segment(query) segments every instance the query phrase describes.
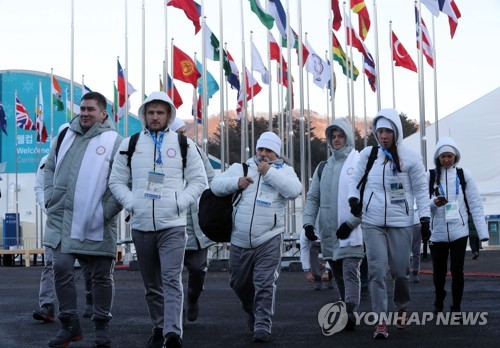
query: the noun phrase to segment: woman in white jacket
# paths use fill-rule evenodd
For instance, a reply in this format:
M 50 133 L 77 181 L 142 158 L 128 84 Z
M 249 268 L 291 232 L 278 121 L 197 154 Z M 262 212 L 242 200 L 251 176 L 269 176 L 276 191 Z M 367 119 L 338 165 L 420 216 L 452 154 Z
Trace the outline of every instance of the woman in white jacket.
M 434 158 L 436 167 L 433 181 L 431 178 L 432 194 L 430 204 L 432 219 L 430 245 L 433 267 L 433 279 L 435 290 L 435 312 L 442 312 L 446 295 L 445 286 L 448 259 L 450 255 L 450 269 L 452 277 L 452 299 L 451 312 L 460 312 L 464 285 L 464 275 L 463 271 L 467 240 L 469 233 L 466 200 L 480 239 L 484 241 L 488 241 L 488 233 L 484 215 L 482 201 L 476 185 L 471 175 L 467 170 L 463 170 L 465 182 L 465 198 L 457 172 L 457 165 L 461 157 L 458 147 L 452 138 L 445 137 L 440 139 L 436 147 Z

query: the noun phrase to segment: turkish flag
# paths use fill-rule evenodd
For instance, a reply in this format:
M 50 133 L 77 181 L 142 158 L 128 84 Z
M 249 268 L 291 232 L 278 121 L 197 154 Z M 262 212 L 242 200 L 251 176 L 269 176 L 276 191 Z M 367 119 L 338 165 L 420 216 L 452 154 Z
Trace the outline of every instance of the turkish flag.
M 404 67 L 405 68 L 417 72 L 417 68 L 414 62 L 395 34 L 396 33 L 392 32 L 393 58 L 396 66 Z

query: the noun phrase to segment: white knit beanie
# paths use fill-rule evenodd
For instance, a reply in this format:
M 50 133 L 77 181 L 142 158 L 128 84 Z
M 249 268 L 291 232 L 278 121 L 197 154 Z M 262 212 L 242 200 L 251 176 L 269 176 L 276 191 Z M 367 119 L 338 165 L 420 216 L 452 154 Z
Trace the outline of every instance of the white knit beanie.
M 266 148 L 271 150 L 276 153 L 277 156 L 280 157 L 281 151 L 281 141 L 279 137 L 274 133 L 270 131 L 269 131 L 262 133 L 258 140 L 256 145 L 256 149 L 261 148 Z
M 388 119 L 384 117 L 380 117 L 377 121 L 376 126 L 376 130 L 378 130 L 380 128 L 385 128 L 390 129 L 393 131 L 394 131 L 394 127 L 391 121 Z
M 183 120 L 177 117 L 176 117 L 172 123 L 171 122 L 170 129 L 175 132 L 186 125 L 183 121 Z

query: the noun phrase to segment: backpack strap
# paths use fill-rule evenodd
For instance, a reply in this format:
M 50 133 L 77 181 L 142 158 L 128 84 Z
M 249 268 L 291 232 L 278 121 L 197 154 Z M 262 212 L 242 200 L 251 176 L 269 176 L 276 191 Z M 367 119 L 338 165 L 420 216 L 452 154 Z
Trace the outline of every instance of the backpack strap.
M 466 180 L 465 182 L 464 172 L 462 168 L 457 167 L 456 170 L 459 180 L 460 186 L 461 186 L 464 197 L 464 201 L 467 209 L 467 213 L 470 213 L 470 211 L 468 203 L 466 196 L 465 190 L 467 185 Z
M 360 197 L 359 204 L 362 204 L 363 200 L 364 191 L 366 184 L 368 175 L 377 157 L 378 151 L 379 146 L 373 146 L 370 153 L 365 169 L 365 172 L 358 184 L 356 188 L 360 190 Z
M 127 151 L 121 151 L 118 153 L 122 154 L 126 154 L 127 156 L 127 165 L 131 172 L 131 161 L 133 154 L 135 151 L 136 145 L 138 141 L 140 134 L 140 132 L 134 134 L 130 137 L 128 146 Z
M 318 176 L 320 181 L 321 181 L 322 173 L 327 162 L 328 161 L 321 161 L 318 165 Z
M 56 148 L 56 158 L 57 158 L 62 142 L 69 128 L 70 127 L 67 127 L 61 131 L 58 136 Z
M 430 169 L 432 170 L 429 170 L 430 177 L 429 178 L 429 198 L 431 198 L 434 190 L 434 185 L 436 178 L 436 170 L 434 169 Z
M 241 199 L 241 194 L 243 190 L 239 189 L 234 196 L 232 202 L 233 206 L 237 205 Z M 243 171 L 243 175 L 244 177 L 247 176 L 249 167 L 247 163 L 242 163 Z

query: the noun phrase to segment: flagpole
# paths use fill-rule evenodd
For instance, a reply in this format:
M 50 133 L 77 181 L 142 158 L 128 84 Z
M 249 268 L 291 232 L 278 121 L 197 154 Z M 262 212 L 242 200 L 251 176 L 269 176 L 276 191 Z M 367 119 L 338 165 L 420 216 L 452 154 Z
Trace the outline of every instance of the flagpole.
M 366 83 L 365 64 L 363 64 L 363 97 L 364 117 L 364 147 L 368 146 L 367 145 L 367 136 L 368 130 L 367 121 L 366 102 Z
M 254 124 L 255 124 L 254 103 L 254 96 L 253 85 L 251 88 L 251 131 L 251 139 L 250 143 L 251 145 L 249 150 L 249 154 L 253 156 L 255 152 L 255 129 Z M 251 60 L 250 64 L 251 66 L 251 72 L 255 71 L 254 70 L 254 67 L 253 54 L 250 56 Z M 253 31 L 250 31 L 250 37 L 251 47 L 253 47 Z
M 418 62 L 419 89 L 419 99 L 420 121 L 419 126 L 420 130 L 421 142 L 421 153 L 425 169 L 427 169 L 427 156 L 426 141 L 425 118 L 425 104 L 424 85 L 423 62 L 423 50 L 422 37 L 421 14 L 421 5 L 420 0 L 418 0 L 418 17 L 417 21 L 419 49 Z M 415 5 L 417 5 L 417 1 L 415 1 Z
M 142 103 L 144 101 L 145 91 L 145 0 L 142 0 L 142 69 L 141 90 L 141 99 Z
M 302 34 L 302 22 L 301 15 L 302 11 L 301 4 L 301 0 L 298 0 L 297 5 L 299 28 L 298 40 L 299 40 L 298 48 L 299 64 L 299 80 L 300 112 L 299 124 L 300 132 L 299 136 L 300 152 L 300 171 L 302 186 L 302 207 L 305 207 L 306 192 L 309 186 L 308 179 L 306 176 L 305 139 L 305 129 L 304 106 L 303 74 L 303 66 L 304 64 Z M 305 34 L 307 40 L 307 31 Z M 291 44 L 286 45 L 291 47 Z M 288 27 L 292 27 L 289 24 Z
M 349 86 L 350 88 L 350 97 L 351 95 L 350 104 L 350 114 L 352 125 L 353 133 L 355 130 L 355 112 L 354 99 L 355 101 L 354 93 L 353 64 L 354 66 L 353 59 L 353 49 L 352 45 L 353 41 L 352 35 L 353 33 L 353 29 L 351 19 L 350 10 L 347 16 L 346 9 L 346 4 L 344 1 L 344 17 L 348 19 L 349 24 L 352 28 L 348 34 L 350 38 L 351 45 L 349 47 L 349 52 L 351 63 L 351 77 Z M 350 2 L 348 1 L 347 5 L 350 9 Z M 347 40 L 347 34 L 345 39 Z M 347 47 L 347 41 L 346 45 Z M 347 22 L 346 25 L 347 27 Z
M 227 79 L 225 79 L 225 105 L 226 115 L 225 119 L 226 123 L 228 126 L 226 130 L 227 130 L 225 134 L 226 138 L 226 143 L 227 145 L 224 150 L 226 151 L 227 157 L 226 155 L 227 160 L 227 164 L 229 168 L 230 159 L 229 150 L 229 118 L 228 95 L 228 91 L 229 89 Z M 224 45 L 224 51 L 227 52 L 227 42 L 225 42 Z M 219 42 L 222 42 L 222 38 L 221 41 Z
M 352 55 L 352 46 L 348 46 L 347 41 L 348 43 L 348 39 L 347 38 L 349 34 L 349 39 L 351 43 L 352 41 L 352 32 L 347 30 L 347 24 L 345 20 L 344 22 L 345 34 L 345 39 L 346 55 L 348 58 L 349 62 L 348 62 L 350 67 L 349 70 L 350 80 L 349 77 L 346 80 L 347 88 L 348 110 L 348 114 L 352 121 L 352 112 L 351 93 L 350 84 L 353 79 L 353 73 L 354 65 Z M 345 19 L 346 17 L 346 4 L 344 1 L 343 6 L 343 13 Z
M 167 2 L 170 0 L 164 0 L 164 12 L 165 32 L 165 36 L 164 43 L 165 41 L 164 51 L 163 72 L 163 84 L 164 92 L 166 92 L 168 87 L 167 86 L 168 81 L 167 77 L 168 65 L 168 27 L 167 12 L 168 14 L 167 7 L 168 9 Z M 196 128 L 197 126 L 197 122 L 195 122 Z M 172 77 L 173 79 L 173 74 Z
M 379 55 L 378 34 L 377 10 L 376 1 L 376 0 L 373 0 L 374 18 L 375 41 L 375 64 L 376 80 L 377 102 L 377 113 L 381 108 L 381 98 L 380 83 L 379 62 L 380 62 Z
M 242 96 L 242 113 L 240 121 L 241 123 L 241 162 L 245 162 L 249 158 L 248 139 L 248 130 L 247 107 L 247 82 L 245 56 L 244 18 L 243 11 L 243 5 L 242 0 L 240 0 L 240 12 L 242 44 L 242 84 L 239 91 Z
M 390 44 L 391 64 L 391 71 L 392 89 L 393 109 L 396 109 L 395 88 L 394 64 L 394 58 L 393 60 L 394 54 L 394 45 L 392 31 L 392 21 L 389 21 L 389 28 Z
M 125 92 L 124 113 L 124 137 L 128 137 L 128 100 L 128 0 L 125 0 L 125 67 L 124 71 L 125 87 Z
M 335 87 L 333 83 L 335 80 L 334 76 L 335 76 L 333 60 L 333 30 L 332 26 L 333 20 L 333 16 L 331 7 L 330 7 L 328 24 L 329 44 L 329 48 L 326 52 L 326 62 L 331 61 L 331 70 L 330 79 L 331 83 L 330 96 L 330 102 L 327 98 L 327 104 L 331 104 L 331 119 L 329 114 L 327 111 L 327 124 L 329 125 L 334 118 L 335 120 Z
M 269 74 L 269 86 L 268 90 L 269 108 L 269 114 L 268 116 L 269 120 L 268 125 L 268 129 L 269 131 L 273 131 L 273 121 L 272 100 L 272 72 L 271 68 L 270 47 L 270 40 L 269 35 L 270 31 L 268 28 L 267 33 L 267 63 Z M 266 10 L 268 11 L 269 7 L 269 3 L 270 2 L 266 1 Z
M 74 95 L 74 0 L 72 0 L 71 3 L 71 48 L 70 79 L 71 77 L 70 86 L 70 122 L 71 120 L 73 115 Z
M 50 96 L 51 104 L 50 111 L 51 109 L 50 116 L 51 125 L 50 132 L 50 136 L 51 142 L 54 135 L 53 132 L 54 115 L 53 111 L 54 108 L 53 93 L 52 93 L 54 89 L 53 81 L 54 77 L 53 72 L 53 68 L 51 68 L 51 77 L 50 79 L 51 83 Z
M 202 44 L 202 81 L 202 126 L 202 147 L 206 154 L 208 152 L 208 121 L 207 98 L 208 89 L 207 86 L 207 78 L 206 57 L 206 53 L 205 46 L 206 45 Z M 201 20 L 202 40 L 206 39 L 205 38 L 206 24 L 206 20 L 204 12 L 204 0 L 201 0 L 201 10 L 202 12 L 201 16 Z
M 221 172 L 224 172 L 226 168 L 226 159 L 228 164 L 229 162 L 225 152 L 226 143 L 225 134 L 227 132 L 226 128 L 225 117 L 224 98 L 225 94 L 224 83 L 224 51 L 221 52 L 221 44 L 223 41 L 223 21 L 222 0 L 219 0 L 219 18 L 220 30 L 219 53 L 219 66 L 220 70 L 219 74 L 220 82 L 220 100 L 219 123 L 220 149 Z
M 17 100 L 17 89 L 15 89 L 14 109 L 14 113 L 16 122 L 15 131 L 15 139 L 16 144 L 15 159 L 15 198 L 16 220 L 16 246 L 18 250 L 19 248 L 19 237 L 20 235 L 19 226 L 20 223 L 19 220 L 18 191 L 18 150 L 17 152 L 18 146 L 18 132 L 16 108 Z M 28 117 L 29 119 L 29 115 L 25 115 Z
M 437 83 L 437 61 L 435 45 L 435 25 L 434 16 L 430 16 L 432 17 L 432 46 L 434 69 L 433 68 L 434 88 L 434 96 L 435 118 L 435 138 L 436 144 L 439 140 L 439 131 L 438 110 L 438 106 Z

